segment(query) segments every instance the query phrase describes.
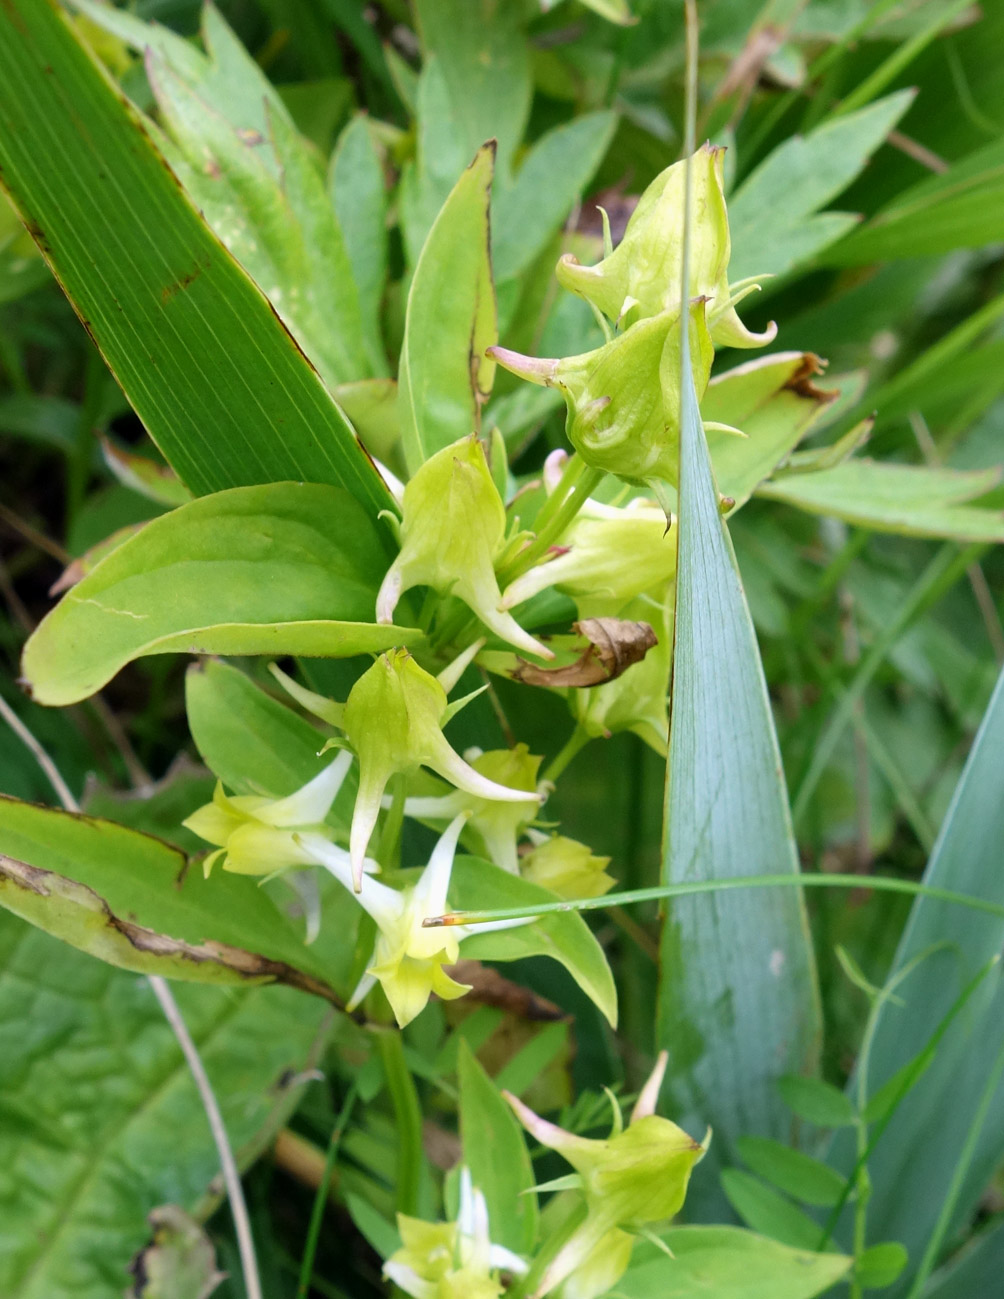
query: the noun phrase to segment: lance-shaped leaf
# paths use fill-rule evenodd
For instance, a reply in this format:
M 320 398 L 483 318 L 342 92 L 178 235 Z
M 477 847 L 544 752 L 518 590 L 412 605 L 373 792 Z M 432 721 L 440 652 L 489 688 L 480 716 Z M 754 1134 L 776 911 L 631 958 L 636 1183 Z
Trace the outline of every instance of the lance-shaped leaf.
M 700 405 L 704 423 L 715 422 L 741 430 L 745 438 L 714 429 L 708 430 L 708 442 L 718 491 L 740 507 L 798 444 L 838 394 L 818 388 L 813 380 L 823 370 L 818 358 L 810 353 L 788 352 L 759 358 L 711 379 Z
M 852 523 L 880 531 L 972 541 L 1004 542 L 1004 512 L 968 503 L 992 490 L 1000 480 L 1000 469 L 966 471 L 874 461 L 867 459 L 853 459 L 819 472 L 784 474 L 760 487 L 757 494 L 793 505 L 814 514 L 832 515 Z
M 156 519 L 106 557 L 66 595 L 27 642 L 22 669 L 36 699 L 45 704 L 67 704 L 92 694 L 133 658 L 168 651 L 232 654 L 347 656 L 411 642 L 421 634 L 406 628 L 381 628 L 369 622 L 385 560 L 378 536 L 365 511 L 346 491 L 323 485 L 285 483 L 236 489 L 200 499 Z
M 0 10 L 0 166 L 5 187 L 143 423 L 186 485 L 198 494 L 243 484 L 290 479 L 341 484 L 376 510 L 392 506 L 392 500 L 338 408 L 263 295 L 215 237 L 174 178 L 135 114 L 76 38 L 54 4 L 12 0 Z
M 109 1299 L 126 1291 L 128 1263 L 151 1236 L 147 1214 L 170 1201 L 203 1218 L 220 1196 L 209 1192 L 220 1161 L 190 1071 L 147 981 L 93 959 L 0 910 L 0 1082 L 3 1153 L 3 1245 L 0 1249 L 0 1292 L 8 1299 Z M 217 988 L 175 983 L 173 991 L 209 1073 L 239 1165 L 244 1168 L 269 1145 L 303 1095 L 303 1071 L 313 1068 L 331 1008 L 287 988 Z M 188 1288 L 183 1299 L 196 1299 L 197 1289 Z
M 336 1001 L 322 963 L 304 946 L 296 930 L 254 881 L 229 877 L 204 880 L 198 870 L 189 870 L 184 854 L 157 839 L 115 824 L 0 797 L 0 904 L 37 927 L 113 965 L 143 973 L 212 984 L 250 984 L 279 981 Z
M 955 1204 L 943 1226 L 947 1242 L 968 1222 L 1004 1151 L 1004 1102 L 999 1085 L 990 1099 L 968 1167 L 958 1163 L 1000 1054 L 1004 988 L 998 966 L 985 977 L 965 1014 L 956 1017 L 906 1103 L 897 1109 L 868 1161 L 873 1191 L 869 1203 L 870 1231 L 876 1239 L 897 1239 L 907 1247 L 913 1267 L 919 1263 L 957 1170 L 960 1177 Z M 1004 923 L 991 917 L 959 914 L 960 910 L 922 897 L 915 902 L 893 966 L 894 971 L 929 953 L 898 989 L 899 1004 L 886 1003 L 880 1013 L 870 1059 L 869 1076 L 872 1096 L 925 1047 L 932 1032 L 948 1013 L 964 987 L 1002 950 Z M 1000 676 L 924 876 L 923 883 L 1001 902 L 1004 898 L 1001 846 L 1004 841 L 1004 801 L 1001 797 L 1001 772 L 1004 767 L 1004 675 Z M 841 1137 L 836 1153 L 838 1165 L 847 1171 L 854 1163 L 853 1143 Z
M 416 268 L 409 293 L 399 377 L 402 437 L 407 468 L 412 475 L 429 456 L 480 429 L 480 408 L 490 393 L 496 367 L 485 351 L 497 341 L 496 310 L 489 249 L 489 209 L 495 145 L 481 148 L 447 199 L 428 236 Z
M 776 736 L 756 640 L 730 542 L 721 517 L 688 361 L 684 350 L 680 446 L 680 498 L 675 643 L 663 879 L 668 882 L 799 871 Z M 716 1134 L 707 1163 L 733 1159 L 735 1141 L 744 1134 L 786 1139 L 791 1125 L 775 1085 L 780 1075 L 814 1070 L 818 1050 L 819 1010 L 813 959 L 801 893 L 788 889 L 740 897 L 726 893 L 675 900 L 667 914 L 662 937 L 657 1043 L 670 1051 L 668 1086 L 676 1117 L 693 1131 L 708 1123 Z M 692 1195 L 703 1211 L 720 1209 L 715 1176 L 702 1172 L 695 1177 Z

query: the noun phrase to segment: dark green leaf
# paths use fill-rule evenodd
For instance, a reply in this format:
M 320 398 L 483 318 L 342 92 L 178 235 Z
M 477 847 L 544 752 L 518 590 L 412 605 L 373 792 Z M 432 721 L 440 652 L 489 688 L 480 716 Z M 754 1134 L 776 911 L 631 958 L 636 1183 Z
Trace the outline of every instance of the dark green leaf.
M 722 1185 L 730 1204 L 745 1224 L 754 1230 L 797 1249 L 815 1250 L 820 1237 L 820 1228 L 818 1223 L 765 1183 L 750 1174 L 734 1169 L 725 1169 L 722 1174 Z
M 768 1139 L 753 1137 L 741 1137 L 736 1145 L 740 1156 L 750 1169 L 771 1184 L 800 1202 L 816 1206 L 831 1206 L 836 1203 L 845 1187 L 845 1179 L 838 1173 L 820 1161 L 780 1143 Z

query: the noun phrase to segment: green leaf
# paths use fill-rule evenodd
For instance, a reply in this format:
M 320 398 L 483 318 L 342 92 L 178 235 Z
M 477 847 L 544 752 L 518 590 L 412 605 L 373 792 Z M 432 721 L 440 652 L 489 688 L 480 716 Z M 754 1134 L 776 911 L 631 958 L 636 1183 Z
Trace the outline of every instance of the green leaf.
M 824 1163 L 778 1142 L 758 1137 L 741 1137 L 737 1143 L 737 1149 L 743 1161 L 753 1172 L 793 1198 L 803 1203 L 815 1206 L 831 1206 L 836 1203 L 845 1187 L 845 1178 Z
M 400 442 L 400 420 L 397 382 L 387 378 L 375 378 L 339 385 L 334 391 L 334 396 L 351 421 L 367 451 L 385 463 L 396 460 Z
M 683 359 L 676 622 L 663 881 L 669 883 L 728 876 L 799 872 L 780 757 L 759 652 L 729 538 L 721 519 L 687 354 Z M 733 1159 L 735 1141 L 741 1134 L 787 1138 L 791 1122 L 775 1086 L 782 1074 L 814 1071 L 818 1052 L 819 1008 L 814 964 L 801 891 L 789 889 L 739 895 L 722 893 L 676 900 L 669 906 L 661 940 L 657 1043 L 671 1051 L 667 1085 L 682 1126 L 695 1131 L 712 1125 L 716 1137 L 708 1156 L 713 1166 Z M 691 1199 L 715 1195 L 714 1178 L 705 1176 L 692 1187 Z
M 999 965 L 984 978 L 963 1012 L 954 1018 L 906 1103 L 896 1110 L 870 1158 L 869 1231 L 882 1237 L 903 1242 L 913 1260 L 919 1260 L 932 1233 L 1000 1049 L 1004 993 Z M 922 1055 L 934 1029 L 944 1020 L 963 990 L 1004 947 L 1004 923 L 988 916 L 960 918 L 953 909 L 928 899 L 916 900 L 892 967 L 895 972 L 933 945 L 939 944 L 896 991 L 903 1005 L 885 1005 L 879 1015 L 868 1071 L 877 1095 L 898 1072 Z M 1000 775 L 1004 761 L 1004 676 L 1000 676 L 923 879 L 925 884 L 1004 902 L 1004 878 L 1000 869 L 1000 846 L 1004 839 L 1004 801 L 1000 796 Z M 1004 1151 L 1004 1104 L 999 1090 L 985 1117 L 978 1145 L 962 1181 L 945 1239 L 950 1239 L 970 1218 Z M 853 1164 L 852 1142 L 838 1142 L 833 1161 L 843 1169 Z
M 714 1299 L 810 1299 L 826 1291 L 848 1272 L 852 1259 L 836 1254 L 823 1254 L 797 1250 L 740 1228 L 725 1226 L 689 1226 L 672 1228 L 661 1235 L 675 1257 L 668 1259 L 649 1244 L 636 1248 L 631 1268 L 618 1283 L 615 1291 L 627 1299 L 695 1299 L 702 1294 Z
M 858 1260 L 855 1270 L 857 1279 L 865 1289 L 882 1289 L 892 1284 L 900 1277 L 908 1262 L 907 1250 L 898 1242 L 884 1242 L 872 1246 L 865 1250 Z
M 574 912 L 547 914 L 526 925 L 484 934 L 475 933 L 464 941 L 462 953 L 465 958 L 489 960 L 513 960 L 540 955 L 548 956 L 562 964 L 614 1027 L 617 1021 L 617 995 L 612 975 L 603 950 L 581 916 Z M 541 887 L 481 860 L 461 856 L 456 859 L 450 890 L 450 901 L 457 910 L 489 909 L 522 906 L 555 901 L 555 895 Z
M 329 169 L 329 192 L 357 288 L 363 335 L 372 372 L 376 376 L 386 376 L 387 362 L 380 328 L 380 314 L 388 261 L 387 202 L 382 161 L 366 116 L 358 113 L 340 135 Z
M 197 500 L 151 522 L 107 556 L 70 591 L 42 623 L 26 645 L 22 669 L 37 701 L 48 704 L 73 703 L 100 688 L 127 662 L 144 655 L 172 651 L 199 653 L 346 656 L 413 642 L 421 634 L 415 630 L 372 625 L 376 585 L 386 562 L 376 533 L 365 512 L 347 492 L 329 486 L 285 483 L 236 489 Z
M 353 437 L 351 429 L 267 301 L 222 246 L 180 189 L 137 116 L 80 44 L 54 6 L 29 0 L 11 0 L 0 15 L 0 158 L 3 183 L 146 428 L 187 486 L 198 494 L 250 483 L 290 479 L 341 484 L 374 511 L 394 507 L 388 492 Z
M 539 1219 L 536 1194 L 528 1193 L 536 1181 L 521 1128 L 512 1111 L 475 1057 L 465 1041 L 461 1041 L 459 1053 L 460 1102 L 459 1107 L 460 1130 L 463 1149 L 463 1161 L 470 1170 L 473 1185 L 484 1194 L 488 1210 L 491 1240 L 521 1254 L 530 1255 L 536 1243 Z
M 453 189 L 430 232 L 417 265 L 409 292 L 399 377 L 402 435 L 406 463 L 412 475 L 427 458 L 480 427 L 480 408 L 491 390 L 495 367 L 484 351 L 497 341 L 496 310 L 489 251 L 489 208 L 495 146 L 484 146 Z
M 205 880 L 198 869 L 190 869 L 185 855 L 162 841 L 112 823 L 0 797 L 0 903 L 15 914 L 77 948 L 121 968 L 183 980 L 221 984 L 249 984 L 280 981 L 338 1002 L 329 984 L 327 968 L 254 879 L 218 871 Z
M 854 1106 L 846 1095 L 831 1084 L 819 1079 L 788 1075 L 778 1081 L 778 1090 L 787 1107 L 798 1117 L 818 1126 L 836 1128 L 853 1124 L 856 1116 Z
M 548 132 L 531 147 L 513 182 L 507 186 L 499 186 L 492 215 L 492 249 L 496 278 L 500 283 L 523 272 L 544 250 L 589 182 L 606 153 L 617 124 L 617 117 L 607 110 L 581 116 Z
M 3 1152 L 0 1187 L 4 1207 L 0 1253 L 0 1292 L 8 1299 L 106 1299 L 127 1289 L 127 1263 L 149 1238 L 148 1213 L 168 1201 L 203 1216 L 219 1199 L 209 1188 L 219 1169 L 218 1156 L 190 1072 L 146 980 L 94 960 L 0 911 L 0 1124 Z M 239 1164 L 246 1166 L 270 1143 L 302 1095 L 302 1084 L 283 1082 L 314 1066 L 329 1008 L 286 988 L 218 989 L 176 983 L 175 996 L 210 1075 Z
M 966 471 L 874 461 L 864 458 L 852 459 L 823 471 L 787 474 L 760 485 L 758 495 L 782 501 L 815 514 L 831 515 L 879 531 L 971 541 L 1004 542 L 1004 512 L 966 504 L 990 491 L 1000 480 L 1000 469 Z
M 914 90 L 900 90 L 867 107 L 827 122 L 804 137 L 796 135 L 784 141 L 748 176 L 728 202 L 732 250 L 729 272 L 732 280 L 768 274 L 781 275 L 810 260 L 854 226 L 858 218 L 837 212 L 812 215 L 842 192 L 855 179 L 913 101 Z
M 943 254 L 958 248 L 975 248 L 1004 239 L 1004 145 L 997 141 L 971 154 L 940 175 L 930 177 L 898 194 L 894 201 L 846 239 L 828 251 L 825 260 L 829 265 L 859 265 L 863 263 Z
M 787 1199 L 758 1178 L 739 1170 L 728 1168 L 721 1173 L 722 1185 L 729 1203 L 747 1226 L 771 1238 L 798 1249 L 815 1250 L 820 1237 L 820 1225 Z
M 742 506 L 765 479 L 785 460 L 831 404 L 836 393 L 819 389 L 812 380 L 820 367 L 814 355 L 795 352 L 755 359 L 712 379 L 701 402 L 702 420 L 726 424 L 746 434 L 745 438 L 710 428 L 706 434 L 718 492 L 735 500 L 735 510 Z

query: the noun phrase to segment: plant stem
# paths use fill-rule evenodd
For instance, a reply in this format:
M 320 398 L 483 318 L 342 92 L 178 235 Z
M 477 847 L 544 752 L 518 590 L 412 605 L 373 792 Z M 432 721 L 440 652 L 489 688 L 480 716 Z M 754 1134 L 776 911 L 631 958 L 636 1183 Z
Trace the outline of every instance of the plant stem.
M 544 771 L 541 779 L 554 784 L 570 763 L 581 750 L 592 738 L 581 725 L 577 725 L 563 747 Z
M 699 894 L 768 887 L 819 887 L 858 890 L 863 888 L 926 897 L 990 914 L 1004 921 L 1004 904 L 966 894 L 893 877 L 822 874 L 782 874 L 690 881 L 626 891 L 590 898 L 538 904 L 521 907 L 450 912 L 438 917 L 427 917 L 423 923 L 426 928 L 444 925 L 474 925 L 565 912 L 603 909 L 609 907 Z
M 398 1028 L 373 1028 L 375 1035 L 396 1120 L 398 1148 L 397 1209 L 404 1214 L 416 1217 L 419 1207 L 419 1194 L 423 1157 L 422 1134 L 422 1113 L 413 1077 L 405 1059 L 402 1035 Z
M 562 535 L 582 506 L 604 477 L 603 471 L 591 468 L 577 454 L 570 459 L 561 481 L 536 519 L 537 536 L 498 575 L 499 585 L 504 590 L 507 585 L 535 564 Z
M 342 1137 L 349 1121 L 357 1096 L 357 1088 L 355 1082 L 349 1088 L 335 1122 L 329 1142 L 323 1173 L 314 1199 L 305 1247 L 300 1270 L 297 1299 L 307 1299 L 311 1285 L 314 1261 L 332 1178 Z

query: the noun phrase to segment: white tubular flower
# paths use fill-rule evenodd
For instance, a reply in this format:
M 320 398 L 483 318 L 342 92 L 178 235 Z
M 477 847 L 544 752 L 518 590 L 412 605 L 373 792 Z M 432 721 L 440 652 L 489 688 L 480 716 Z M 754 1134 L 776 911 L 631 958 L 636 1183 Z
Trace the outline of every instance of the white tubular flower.
M 498 1299 L 503 1289 L 499 1275 L 501 1271 L 522 1276 L 527 1270 L 526 1262 L 510 1250 L 491 1243 L 487 1207 L 483 1194 L 472 1185 L 469 1169 L 462 1167 L 460 1177 L 460 1201 L 458 1217 L 455 1223 L 431 1223 L 398 1214 L 398 1223 L 403 1245 L 384 1265 L 384 1275 L 414 1299 Z
M 381 984 L 399 1025 L 403 1028 L 423 1010 L 433 992 L 446 1001 L 463 996 L 470 988 L 453 980 L 443 968 L 458 961 L 460 943 L 472 932 L 464 926 L 423 928 L 424 919 L 441 914 L 447 909 L 447 896 L 458 838 L 468 814 L 457 816 L 439 840 L 418 882 L 398 891 L 368 876 L 363 878 L 356 898 L 377 925 L 378 931 L 372 961 L 349 1001 L 348 1009 L 354 1009 L 377 982 Z M 353 873 L 346 854 L 324 839 L 307 833 L 301 837 L 303 851 L 326 868 L 348 889 L 354 889 Z M 478 932 L 529 922 L 525 921 L 506 921 L 478 927 Z
M 327 841 L 331 832 L 324 822 L 341 787 L 352 760 L 352 754 L 342 752 L 320 773 L 295 793 L 281 799 L 250 795 L 227 796 L 221 783 L 217 783 L 212 802 L 200 808 L 184 821 L 185 827 L 217 848 L 203 863 L 206 878 L 219 859 L 224 870 L 247 875 L 269 875 L 288 868 L 313 864 L 314 860 L 302 847 L 300 836 L 308 832 L 313 838 Z

